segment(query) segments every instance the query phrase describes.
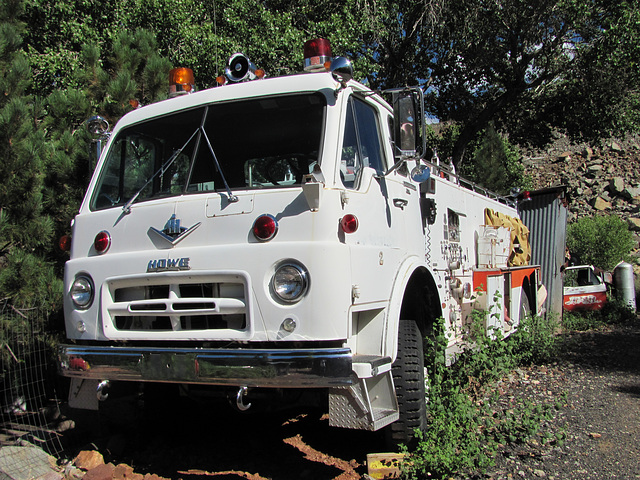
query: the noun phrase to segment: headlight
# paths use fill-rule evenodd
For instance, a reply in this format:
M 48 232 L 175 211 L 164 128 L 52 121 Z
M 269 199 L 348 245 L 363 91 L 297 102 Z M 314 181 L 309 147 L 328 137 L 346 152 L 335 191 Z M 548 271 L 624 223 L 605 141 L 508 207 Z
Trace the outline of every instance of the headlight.
M 282 265 L 277 268 L 272 278 L 271 283 L 272 290 L 277 300 L 288 303 L 293 303 L 299 301 L 306 292 L 308 288 L 308 274 L 304 268 L 296 264 L 288 263 Z
M 76 308 L 81 309 L 86 309 L 90 307 L 92 303 L 94 295 L 94 290 L 93 283 L 90 277 L 86 276 L 78 276 L 74 281 L 70 289 L 70 296 Z

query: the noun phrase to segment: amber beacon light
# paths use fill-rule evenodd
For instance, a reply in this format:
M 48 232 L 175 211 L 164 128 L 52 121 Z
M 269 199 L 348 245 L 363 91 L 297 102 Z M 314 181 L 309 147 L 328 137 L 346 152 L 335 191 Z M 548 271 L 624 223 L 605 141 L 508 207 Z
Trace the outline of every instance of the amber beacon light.
M 171 97 L 192 93 L 195 89 L 195 81 L 193 72 L 190 68 L 182 67 L 170 69 L 169 76 L 169 93 Z

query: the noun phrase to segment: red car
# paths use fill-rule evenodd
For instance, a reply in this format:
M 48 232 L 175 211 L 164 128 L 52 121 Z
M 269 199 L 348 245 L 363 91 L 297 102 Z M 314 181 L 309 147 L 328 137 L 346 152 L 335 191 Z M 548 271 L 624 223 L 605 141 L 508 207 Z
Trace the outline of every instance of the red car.
M 567 267 L 563 273 L 563 308 L 568 311 L 583 310 L 597 310 L 602 308 L 607 301 L 607 287 L 602 277 L 597 274 L 593 266 L 586 265 Z

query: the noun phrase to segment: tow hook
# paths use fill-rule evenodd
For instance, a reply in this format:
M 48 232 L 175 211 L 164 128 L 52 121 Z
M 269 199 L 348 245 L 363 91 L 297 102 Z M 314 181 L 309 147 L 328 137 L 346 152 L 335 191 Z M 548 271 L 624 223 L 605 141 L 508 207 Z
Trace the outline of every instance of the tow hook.
M 249 410 L 251 403 L 247 403 L 245 404 L 244 400 L 247 395 L 248 391 L 248 387 L 244 386 L 240 387 L 236 395 L 236 406 L 238 410 L 243 412 Z
M 99 401 L 104 401 L 108 398 L 109 394 L 107 392 L 110 385 L 109 380 L 102 380 L 98 385 L 96 390 L 96 394 Z

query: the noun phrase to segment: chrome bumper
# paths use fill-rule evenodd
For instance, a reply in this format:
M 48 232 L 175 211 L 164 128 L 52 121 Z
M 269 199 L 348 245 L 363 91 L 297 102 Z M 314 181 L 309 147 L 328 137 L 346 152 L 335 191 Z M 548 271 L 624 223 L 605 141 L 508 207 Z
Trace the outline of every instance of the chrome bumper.
M 352 384 L 352 356 L 349 348 L 305 349 L 207 349 L 193 348 L 152 348 L 61 345 L 58 351 L 58 370 L 62 376 L 102 380 L 117 380 L 186 383 L 235 386 L 292 388 L 297 387 L 332 387 Z

